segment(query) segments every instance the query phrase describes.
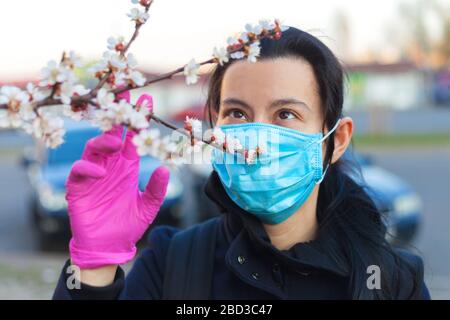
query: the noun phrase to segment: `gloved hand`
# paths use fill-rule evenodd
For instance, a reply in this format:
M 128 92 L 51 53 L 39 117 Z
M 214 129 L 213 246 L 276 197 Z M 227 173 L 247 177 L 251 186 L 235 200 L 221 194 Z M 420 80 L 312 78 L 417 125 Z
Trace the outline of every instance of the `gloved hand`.
M 66 183 L 68 207 L 72 236 L 69 246 L 72 263 L 83 269 L 93 269 L 108 265 L 116 265 L 125 263 L 133 259 L 136 253 L 136 242 L 141 238 L 148 227 L 154 220 L 164 199 L 169 179 L 169 170 L 163 166 L 156 169 L 147 184 L 145 192 L 140 192 L 138 188 L 139 158 L 132 140 L 135 133 L 129 130 L 122 144 L 123 126 L 115 126 L 112 130 L 92 139 L 87 142 L 81 159 L 74 163 Z M 148 95 L 142 95 L 138 102 L 140 104 L 147 100 L 150 109 L 152 106 L 152 98 Z M 118 97 L 129 100 L 129 91 Z

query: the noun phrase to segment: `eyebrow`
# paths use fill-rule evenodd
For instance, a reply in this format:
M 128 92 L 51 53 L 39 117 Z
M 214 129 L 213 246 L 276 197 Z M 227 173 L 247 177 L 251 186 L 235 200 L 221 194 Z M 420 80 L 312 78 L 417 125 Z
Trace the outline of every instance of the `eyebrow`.
M 269 108 L 281 107 L 282 106 L 289 104 L 294 104 L 299 105 L 305 107 L 311 112 L 311 108 L 304 102 L 300 100 L 293 98 L 281 98 L 283 99 L 278 99 L 273 101 L 270 103 Z M 251 109 L 250 105 L 244 101 L 237 98 L 230 97 L 230 98 L 223 99 L 222 104 L 229 105 L 239 105 L 245 108 Z

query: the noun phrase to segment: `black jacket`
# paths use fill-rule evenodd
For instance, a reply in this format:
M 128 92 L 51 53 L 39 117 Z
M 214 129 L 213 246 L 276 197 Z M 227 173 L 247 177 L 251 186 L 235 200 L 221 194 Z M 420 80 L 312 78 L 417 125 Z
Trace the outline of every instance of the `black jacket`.
M 321 247 L 321 239 L 295 245 L 288 250 L 279 251 L 271 244 L 268 236 L 259 220 L 240 209 L 227 195 L 216 173 L 213 172 L 205 187 L 206 194 L 219 205 L 223 212 L 220 218 L 219 227 L 217 234 L 211 297 L 214 299 L 350 299 L 351 295 L 348 289 L 349 277 L 349 270 L 335 262 Z M 54 299 L 161 299 L 167 250 L 171 239 L 179 230 L 172 227 L 164 226 L 154 228 L 149 237 L 149 246 L 142 251 L 126 278 L 122 269 L 118 268 L 114 283 L 106 287 L 98 288 L 82 285 L 81 290 L 68 290 L 66 286 L 66 269 L 69 265 L 69 261 L 66 262 L 54 293 Z M 413 291 L 412 278 L 407 271 L 399 272 L 395 281 L 399 281 L 399 288 L 395 295 L 399 299 L 429 299 L 429 293 L 423 281 L 423 262 L 418 256 L 403 252 L 402 255 L 414 265 L 423 284 Z

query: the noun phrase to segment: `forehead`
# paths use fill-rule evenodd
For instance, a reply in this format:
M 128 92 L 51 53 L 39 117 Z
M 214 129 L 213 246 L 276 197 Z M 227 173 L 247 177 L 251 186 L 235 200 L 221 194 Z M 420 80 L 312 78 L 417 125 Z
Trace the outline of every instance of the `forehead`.
M 308 100 L 309 104 L 314 105 L 319 104 L 318 88 L 312 67 L 308 62 L 300 58 L 283 57 L 282 58 L 258 60 L 255 64 L 242 59 L 232 64 L 226 71 L 222 82 L 221 93 L 221 98 L 233 97 L 243 99 L 249 102 L 255 101 L 255 99 L 261 100 L 268 99 L 276 99 L 290 97 Z

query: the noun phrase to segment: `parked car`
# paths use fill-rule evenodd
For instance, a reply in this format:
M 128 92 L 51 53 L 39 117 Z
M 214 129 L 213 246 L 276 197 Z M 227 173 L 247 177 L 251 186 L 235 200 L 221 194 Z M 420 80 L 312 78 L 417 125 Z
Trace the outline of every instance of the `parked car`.
M 27 171 L 32 191 L 29 201 L 32 222 L 36 228 L 40 240 L 44 246 L 56 236 L 70 234 L 67 210 L 65 183 L 73 163 L 81 157 L 86 142 L 100 133 L 98 129 L 85 122 L 76 122 L 67 120 L 65 124 L 66 131 L 65 143 L 56 149 L 47 149 L 37 142 L 32 148 L 27 150 L 23 158 L 23 163 Z M 183 191 L 183 186 L 176 172 L 172 172 L 168 188 L 167 195 L 154 224 L 164 224 L 177 225 L 181 223 L 179 214 Z M 140 159 L 139 188 L 143 191 L 152 173 L 160 164 L 159 160 L 149 157 L 144 157 Z
M 421 198 L 406 181 L 392 173 L 376 165 L 370 157 L 355 153 L 356 162 L 360 164 L 363 178 L 367 187 L 367 191 L 385 218 L 388 229 L 388 238 L 391 242 L 410 243 L 416 235 L 420 227 L 423 207 Z
M 419 195 L 404 181 L 399 177 L 392 173 L 374 164 L 372 159 L 354 152 L 354 161 L 360 165 L 362 177 L 352 176 L 358 183 L 366 185 L 368 194 L 382 213 L 385 222 L 388 228 L 388 233 L 387 237 L 390 242 L 398 244 L 406 244 L 410 243 L 417 233 L 421 221 L 422 211 L 422 204 Z M 204 184 L 212 169 L 210 165 L 191 165 L 190 167 L 193 172 L 194 185 L 198 192 L 193 192 L 197 197 L 198 208 L 200 216 L 198 220 L 203 220 L 215 215 L 219 214 L 215 204 L 211 202 L 203 192 Z M 350 149 L 343 157 L 352 157 L 352 152 Z

